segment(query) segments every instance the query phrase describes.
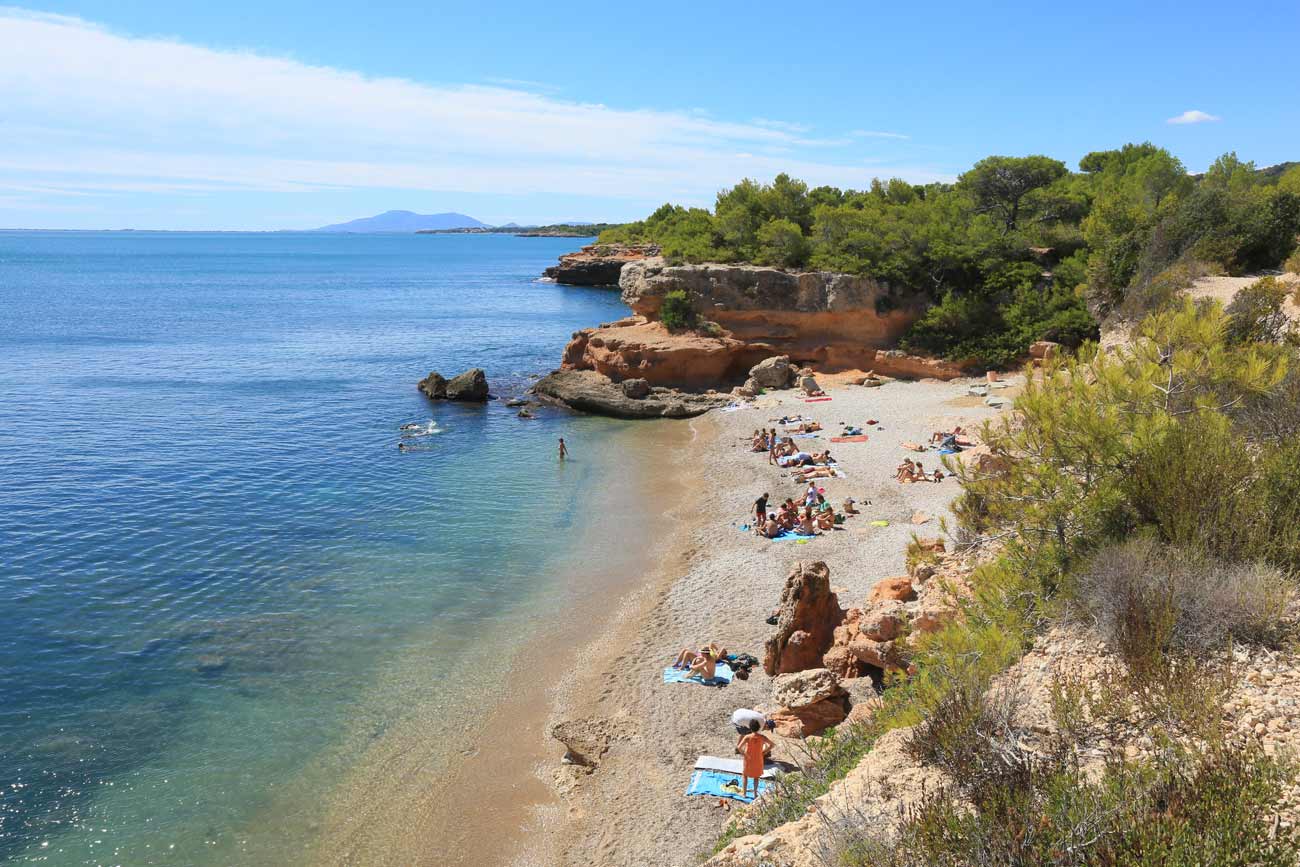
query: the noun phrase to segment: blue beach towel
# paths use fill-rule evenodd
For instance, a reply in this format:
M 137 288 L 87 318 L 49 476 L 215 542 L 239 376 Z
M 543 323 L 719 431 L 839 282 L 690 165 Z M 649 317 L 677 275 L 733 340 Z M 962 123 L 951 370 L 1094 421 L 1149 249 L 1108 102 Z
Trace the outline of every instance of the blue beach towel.
M 957 449 L 946 448 L 948 449 L 939 449 L 938 454 L 942 455 L 946 455 L 958 453 Z
M 689 796 L 693 795 L 728 798 L 750 804 L 755 798 L 751 795 L 743 797 L 739 793 L 743 781 L 739 775 L 710 770 L 695 770 L 692 775 L 690 784 L 685 794 Z M 771 785 L 770 780 L 760 779 L 758 783 L 760 793 L 766 792 Z M 723 788 L 729 783 L 734 785 Z
M 801 534 L 790 531 L 784 531 L 779 535 L 770 541 L 783 541 L 803 539 L 805 540 L 815 538 L 815 536 Z
M 663 683 L 691 683 L 709 685 L 728 684 L 733 678 L 733 672 L 727 664 L 719 662 L 716 667 L 714 679 L 706 681 L 697 676 L 688 677 L 686 671 L 669 667 L 664 670 Z

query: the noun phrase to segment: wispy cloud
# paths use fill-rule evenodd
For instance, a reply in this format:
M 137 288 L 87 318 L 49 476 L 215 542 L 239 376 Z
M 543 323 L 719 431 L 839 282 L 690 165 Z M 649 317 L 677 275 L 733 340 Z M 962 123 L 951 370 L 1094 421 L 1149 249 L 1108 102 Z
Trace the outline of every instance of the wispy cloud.
M 0 7 L 0 105 L 4 106 L 6 141 L 0 152 L 0 189 L 17 185 L 46 191 L 134 191 L 145 194 L 216 189 L 290 192 L 357 188 L 526 194 L 539 193 L 705 201 L 743 175 L 763 178 L 784 170 L 814 183 L 865 186 L 873 175 L 856 154 L 839 161 L 822 157 L 838 140 L 810 138 L 803 126 L 769 120 L 730 122 L 693 112 L 622 108 L 562 99 L 539 91 L 538 83 L 500 80 L 498 85 L 436 85 L 361 73 L 246 52 L 219 50 L 167 39 L 131 37 L 79 19 Z M 945 177 L 923 166 L 897 169 L 899 175 L 917 182 Z M 863 133 L 868 136 L 907 138 L 896 133 Z
M 1203 111 L 1194 109 L 1186 111 L 1179 115 L 1167 119 L 1166 123 L 1176 125 L 1195 124 L 1220 121 L 1221 118 Z
M 852 130 L 849 134 L 850 137 L 857 138 L 871 138 L 886 139 L 907 140 L 911 139 L 909 135 L 886 131 L 862 130 Z

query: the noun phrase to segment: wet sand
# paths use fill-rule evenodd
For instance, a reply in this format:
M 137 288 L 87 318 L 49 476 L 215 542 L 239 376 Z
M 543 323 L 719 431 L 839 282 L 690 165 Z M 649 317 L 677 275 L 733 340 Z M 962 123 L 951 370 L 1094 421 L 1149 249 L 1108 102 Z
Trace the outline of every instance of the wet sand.
M 646 575 L 655 571 L 656 551 L 641 540 L 667 536 L 676 520 L 671 510 L 684 499 L 688 473 L 645 458 L 685 453 L 692 433 L 689 426 L 667 422 L 640 425 L 615 436 L 637 438 L 623 475 L 583 503 L 597 515 L 574 541 L 572 555 L 560 567 L 559 597 L 540 599 L 536 614 L 547 621 L 520 620 L 518 641 L 484 636 L 484 646 L 470 650 L 465 659 L 466 690 L 450 715 L 459 722 L 452 729 L 440 722 L 449 716 L 445 703 L 430 695 L 428 707 L 412 706 L 402 722 L 370 737 L 342 780 L 326 794 L 328 802 L 308 863 L 347 865 L 490 865 L 507 863 L 514 852 L 529 849 L 534 816 L 541 807 L 558 803 L 550 781 L 538 776 L 537 768 L 555 766 L 563 750 L 546 732 L 557 686 L 578 662 L 578 652 L 611 621 L 611 615 L 646 588 Z

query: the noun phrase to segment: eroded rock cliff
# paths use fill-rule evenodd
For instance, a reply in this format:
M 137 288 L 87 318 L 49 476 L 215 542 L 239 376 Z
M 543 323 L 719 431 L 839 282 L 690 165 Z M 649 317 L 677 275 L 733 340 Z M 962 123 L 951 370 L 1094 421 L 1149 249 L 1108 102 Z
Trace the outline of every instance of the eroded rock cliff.
M 579 251 L 561 256 L 558 265 L 545 269 L 544 276 L 562 284 L 592 286 L 619 286 L 621 268 L 627 263 L 659 254 L 659 247 L 655 245 L 595 244 L 584 247 Z
M 669 265 L 660 257 L 628 261 L 622 268 L 619 286 L 635 316 L 576 333 L 564 353 L 562 370 L 595 370 L 616 381 L 642 377 L 654 385 L 692 390 L 729 388 L 743 382 L 750 367 L 771 356 L 789 356 L 792 362 L 826 371 L 852 369 L 873 370 L 890 376 L 953 378 L 962 374 L 960 365 L 908 355 L 891 348 L 906 328 L 924 311 L 925 299 L 918 293 L 900 291 L 870 278 L 827 272 L 791 273 L 775 269 L 743 265 Z M 684 291 L 700 320 L 714 324 L 696 331 L 670 332 L 658 319 L 664 297 L 672 291 Z

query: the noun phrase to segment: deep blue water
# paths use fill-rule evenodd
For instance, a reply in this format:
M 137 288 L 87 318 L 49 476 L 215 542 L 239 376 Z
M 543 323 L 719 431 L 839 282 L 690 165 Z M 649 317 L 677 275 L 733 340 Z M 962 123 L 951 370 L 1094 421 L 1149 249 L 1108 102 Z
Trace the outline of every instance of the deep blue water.
M 484 630 L 551 588 L 543 577 L 581 521 L 583 492 L 614 464 L 607 444 L 626 426 L 554 412 L 526 422 L 498 403 L 482 408 L 429 403 L 414 382 L 433 368 L 449 376 L 472 365 L 486 368 L 495 393 L 514 394 L 555 364 L 572 330 L 624 315 L 616 293 L 537 283 L 540 270 L 580 241 L 489 236 L 381 236 L 106 233 L 0 233 L 0 861 L 56 863 L 230 863 L 278 782 L 300 775 L 363 717 L 385 726 L 384 708 L 358 706 L 399 656 L 420 660 L 402 679 L 432 688 Z M 442 432 L 420 440 L 420 451 L 398 453 L 399 423 L 433 419 Z M 578 442 L 577 460 L 562 468 L 553 457 L 559 434 Z

